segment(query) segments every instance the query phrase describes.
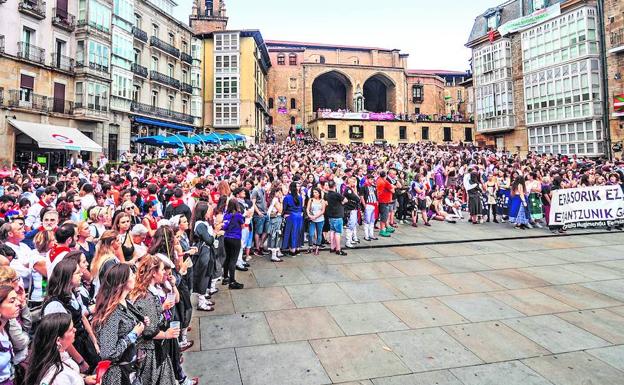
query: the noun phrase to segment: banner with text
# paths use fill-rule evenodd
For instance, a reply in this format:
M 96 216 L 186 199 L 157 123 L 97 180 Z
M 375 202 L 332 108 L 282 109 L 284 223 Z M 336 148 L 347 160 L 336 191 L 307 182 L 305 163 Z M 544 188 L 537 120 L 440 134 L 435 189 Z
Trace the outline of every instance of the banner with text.
M 613 185 L 611 186 L 595 186 L 569 189 L 555 190 L 552 194 L 549 222 L 550 226 L 562 226 L 567 229 L 578 228 L 587 228 L 613 226 L 624 224 L 624 193 L 619 185 Z
M 560 15 L 561 15 L 560 3 L 557 3 L 545 9 L 538 10 L 531 14 L 517 19 L 512 20 L 500 26 L 498 30 L 501 36 L 520 31 L 551 19 Z

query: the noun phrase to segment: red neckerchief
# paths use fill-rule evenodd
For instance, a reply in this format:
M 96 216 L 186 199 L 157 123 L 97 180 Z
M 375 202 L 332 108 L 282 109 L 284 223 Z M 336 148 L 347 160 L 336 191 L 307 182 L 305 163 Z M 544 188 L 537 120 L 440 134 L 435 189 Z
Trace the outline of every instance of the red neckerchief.
M 48 206 L 48 204 L 46 204 L 41 198 L 38 203 L 44 208 Z
M 50 251 L 49 257 L 51 262 L 55 262 L 54 261 L 61 253 L 66 252 L 70 252 L 70 248 L 66 246 L 57 246 L 53 248 Z
M 182 199 L 171 198 L 170 201 L 170 205 L 171 203 L 172 207 L 176 208 L 181 205 L 184 204 L 184 200 Z

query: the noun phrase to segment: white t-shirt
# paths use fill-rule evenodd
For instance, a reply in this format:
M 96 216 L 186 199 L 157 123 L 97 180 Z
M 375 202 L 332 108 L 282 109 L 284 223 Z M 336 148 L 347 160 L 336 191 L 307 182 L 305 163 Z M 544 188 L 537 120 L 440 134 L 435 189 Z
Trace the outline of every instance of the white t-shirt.
M 42 255 L 36 250 L 32 250 L 31 255 L 30 262 L 30 266 L 32 277 L 32 290 L 30 296 L 30 300 L 36 302 L 42 302 L 44 299 L 42 284 L 43 282 L 43 276 L 38 272 L 34 269 L 34 265 L 42 261 L 46 261 L 46 256 Z
M 25 288 L 28 288 L 30 286 L 31 278 L 31 259 L 32 249 L 27 245 L 23 243 L 15 244 L 9 242 L 5 242 L 7 246 L 14 250 L 16 254 L 16 258 L 11 261 L 10 265 L 24 281 Z
M 50 367 L 43 377 L 39 385 L 85 385 L 84 381 L 80 373 L 79 365 L 71 358 L 67 352 L 61 352 L 61 358 L 63 363 L 62 370 L 54 377 L 57 370 L 56 366 Z M 55 379 L 51 383 L 53 376 Z
M 51 314 L 57 314 L 61 313 L 64 314 L 68 314 L 68 313 L 64 306 L 58 301 L 52 301 L 47 304 L 43 310 L 43 315 L 45 316 Z M 73 293 L 70 302 L 71 306 L 75 309 L 81 308 L 82 306 L 78 300 Z

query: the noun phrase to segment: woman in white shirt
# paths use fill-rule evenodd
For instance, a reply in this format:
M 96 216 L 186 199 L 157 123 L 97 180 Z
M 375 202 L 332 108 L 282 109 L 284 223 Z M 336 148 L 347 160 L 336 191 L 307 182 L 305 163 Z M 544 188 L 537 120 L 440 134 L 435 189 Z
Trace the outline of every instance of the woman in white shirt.
M 67 349 L 73 345 L 75 338 L 75 331 L 70 314 L 56 313 L 44 316 L 39 325 L 33 343 L 37 348 L 33 349 L 31 361 L 26 374 L 26 383 L 40 385 L 92 385 L 96 383 L 95 376 L 82 377 L 78 364 L 68 354 Z

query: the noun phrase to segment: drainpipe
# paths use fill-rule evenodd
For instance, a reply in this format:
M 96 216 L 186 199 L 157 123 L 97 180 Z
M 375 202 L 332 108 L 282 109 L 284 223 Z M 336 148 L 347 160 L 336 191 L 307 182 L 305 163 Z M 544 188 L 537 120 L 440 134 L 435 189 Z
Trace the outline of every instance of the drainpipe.
M 605 25 L 604 0 L 597 0 L 598 26 L 600 51 L 601 53 L 601 59 L 600 63 L 602 84 L 602 108 L 603 112 L 602 117 L 602 121 L 604 132 L 604 136 L 606 144 L 605 154 L 610 161 L 613 156 L 611 134 L 609 120 L 609 98 L 607 62 L 606 40 Z

